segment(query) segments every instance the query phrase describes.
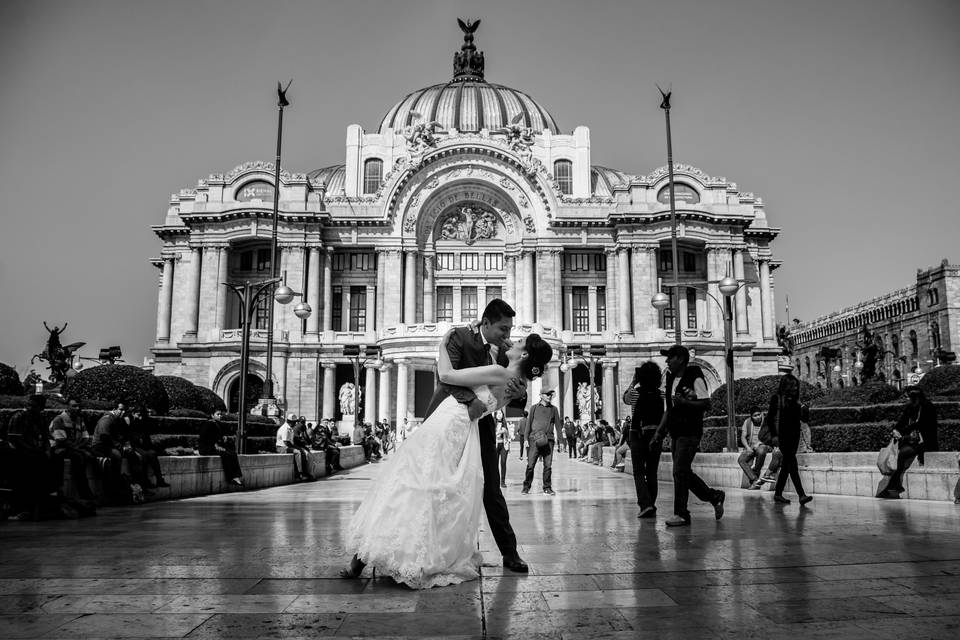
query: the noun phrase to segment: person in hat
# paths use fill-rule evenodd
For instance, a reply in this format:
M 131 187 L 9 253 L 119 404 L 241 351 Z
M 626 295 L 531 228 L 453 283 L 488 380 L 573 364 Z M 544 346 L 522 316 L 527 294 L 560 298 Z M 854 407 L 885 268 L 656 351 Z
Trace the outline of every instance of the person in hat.
M 915 459 L 922 467 L 924 463 L 924 452 L 939 450 L 938 427 L 936 407 L 926 397 L 922 389 L 915 384 L 906 388 L 908 402 L 891 435 L 899 441 L 899 450 L 896 470 L 890 477 L 886 492 L 880 497 L 889 498 L 898 498 L 905 489 L 903 485 L 903 476 Z
M 537 461 L 543 459 L 543 492 L 551 496 L 555 495 L 552 486 L 552 456 L 556 441 L 556 433 L 561 425 L 559 413 L 556 407 L 551 404 L 554 394 L 554 389 L 541 391 L 540 403 L 531 406 L 525 428 L 525 439 L 528 445 L 527 465 L 523 487 L 521 493 L 528 494 L 531 487 Z
M 280 425 L 277 431 L 275 444 L 277 453 L 290 453 L 294 454 L 294 463 L 295 479 L 300 480 L 311 480 L 313 479 L 309 472 L 309 462 L 308 457 L 305 451 L 296 447 L 294 443 L 294 431 L 298 418 L 297 414 L 291 412 L 288 414 L 286 422 Z
M 697 498 L 713 505 L 717 521 L 723 516 L 725 495 L 723 491 L 709 487 L 691 468 L 703 434 L 703 415 L 711 404 L 704 375 L 700 367 L 689 363 L 690 355 L 688 348 L 679 345 L 674 345 L 660 352 L 666 357 L 668 370 L 665 383 L 666 393 L 666 410 L 654 438 L 655 445 L 659 446 L 666 432 L 670 434 L 672 441 L 673 475 L 675 484 L 674 515 L 664 522 L 669 526 L 689 526 L 691 517 L 688 508 L 688 494 L 692 491 Z

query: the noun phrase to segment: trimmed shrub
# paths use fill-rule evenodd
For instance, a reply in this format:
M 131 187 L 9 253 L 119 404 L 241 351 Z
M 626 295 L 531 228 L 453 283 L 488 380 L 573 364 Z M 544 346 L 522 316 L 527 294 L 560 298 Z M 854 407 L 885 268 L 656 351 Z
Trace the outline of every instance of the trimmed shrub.
M 162 383 L 152 374 L 138 367 L 130 365 L 102 365 L 81 371 L 67 380 L 62 391 L 64 397 L 68 399 L 76 399 L 85 404 L 95 401 L 113 403 L 122 402 L 132 405 L 141 405 L 150 406 L 158 415 L 164 415 L 168 412 L 169 399 Z
M 268 417 L 256 414 L 251 414 L 247 416 L 247 424 L 259 424 L 271 426 L 275 428 L 279 426 L 278 424 Z M 238 422 L 238 415 L 234 412 L 229 414 L 224 414 L 223 419 L 224 422 Z
M 757 378 L 743 378 L 735 380 L 734 387 L 735 408 L 737 414 L 748 414 L 759 407 L 765 412 L 769 405 L 770 399 L 777 389 L 781 376 L 777 375 L 770 375 Z M 727 386 L 723 383 L 711 396 L 711 406 L 706 415 L 712 416 L 726 415 L 726 400 Z M 801 387 L 801 400 L 809 404 L 816 404 L 816 400 L 822 395 L 822 391 L 804 381 L 800 381 Z
M 226 411 L 226 406 L 222 398 L 213 391 L 205 387 L 195 385 L 195 389 L 200 395 L 201 400 L 198 409 L 211 416 L 216 410 Z
M 928 396 L 937 397 L 960 397 L 960 366 L 956 365 L 946 365 L 934 368 L 923 376 L 919 383 L 919 385 Z
M 815 406 L 828 406 L 851 407 L 881 404 L 896 402 L 902 398 L 903 392 L 895 387 L 881 382 L 873 382 L 857 386 L 849 386 L 842 388 L 835 387 L 824 392 L 822 396 L 815 401 Z
M 192 409 L 173 409 L 168 413 L 169 417 L 176 417 L 191 418 L 206 419 L 209 417 L 205 412 Z
M 18 373 L 14 368 L 4 363 L 0 363 L 0 394 L 18 396 L 24 394 L 24 390 Z
M 157 377 L 163 386 L 168 396 L 170 410 L 181 409 L 186 409 L 202 411 L 203 398 L 195 385 L 183 377 L 162 375 Z

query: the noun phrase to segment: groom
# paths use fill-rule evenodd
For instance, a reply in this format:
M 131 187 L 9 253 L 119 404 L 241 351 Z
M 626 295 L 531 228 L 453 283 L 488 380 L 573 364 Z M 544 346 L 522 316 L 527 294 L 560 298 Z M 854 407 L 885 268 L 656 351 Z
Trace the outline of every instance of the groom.
M 513 326 L 514 310 L 502 299 L 493 299 L 485 308 L 479 326 L 456 327 L 447 343 L 447 349 L 453 369 L 461 369 L 496 363 L 507 367 L 506 352 L 510 346 L 509 338 Z M 514 572 L 528 573 L 528 565 L 518 556 L 516 536 L 510 524 L 507 505 L 500 488 L 495 422 L 491 414 L 479 419 L 479 435 L 484 482 L 483 503 L 491 530 L 503 558 L 504 567 Z M 461 404 L 468 404 L 470 419 L 477 419 L 487 409 L 471 389 L 439 383 L 425 415 L 430 416 L 447 396 L 453 395 Z M 513 379 L 507 387 L 506 398 L 512 400 L 523 399 L 526 386 L 518 379 Z

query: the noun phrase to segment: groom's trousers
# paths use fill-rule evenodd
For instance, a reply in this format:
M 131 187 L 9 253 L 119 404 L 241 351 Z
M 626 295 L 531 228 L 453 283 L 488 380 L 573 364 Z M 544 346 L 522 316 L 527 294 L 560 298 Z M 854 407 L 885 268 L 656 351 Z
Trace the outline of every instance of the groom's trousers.
M 481 458 L 484 480 L 483 503 L 491 531 L 501 554 L 504 558 L 511 559 L 518 557 L 516 536 L 510 524 L 507 504 L 500 487 L 499 460 L 497 449 L 495 431 L 492 419 L 484 418 L 479 421 L 479 434 Z

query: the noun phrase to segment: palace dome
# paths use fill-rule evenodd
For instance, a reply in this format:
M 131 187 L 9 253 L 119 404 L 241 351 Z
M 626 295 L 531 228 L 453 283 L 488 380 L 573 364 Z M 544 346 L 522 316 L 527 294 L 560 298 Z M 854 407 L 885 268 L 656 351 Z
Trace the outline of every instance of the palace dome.
M 473 35 L 480 21 L 474 23 L 458 21 L 464 33 L 464 43 L 459 51 L 454 54 L 454 73 L 451 81 L 426 87 L 410 93 L 389 109 L 380 124 L 378 132 L 382 133 L 388 128 L 399 131 L 421 120 L 425 123 L 436 121 L 443 130 L 455 129 L 462 132 L 478 132 L 482 129 L 495 129 L 507 126 L 518 116 L 522 118 L 518 123 L 539 133 L 549 130 L 556 134 L 561 133 L 555 120 L 545 108 L 526 93 L 501 85 L 486 82 L 484 78 L 484 54 L 473 45 Z

